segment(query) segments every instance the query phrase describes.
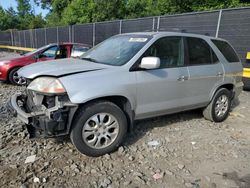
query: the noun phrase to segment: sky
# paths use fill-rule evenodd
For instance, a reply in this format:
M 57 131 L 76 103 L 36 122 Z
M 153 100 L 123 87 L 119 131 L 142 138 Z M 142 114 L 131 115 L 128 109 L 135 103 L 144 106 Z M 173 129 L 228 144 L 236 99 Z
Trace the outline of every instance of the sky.
M 0 0 L 0 7 L 1 5 L 4 9 L 8 9 L 6 8 L 13 7 L 16 11 L 16 7 L 17 5 L 16 0 Z M 48 10 L 44 10 L 41 8 L 35 5 L 34 1 L 32 0 L 30 0 L 32 7 L 33 9 L 34 7 L 35 13 L 36 15 L 42 13 L 43 17 L 44 15 L 45 17 L 48 12 Z

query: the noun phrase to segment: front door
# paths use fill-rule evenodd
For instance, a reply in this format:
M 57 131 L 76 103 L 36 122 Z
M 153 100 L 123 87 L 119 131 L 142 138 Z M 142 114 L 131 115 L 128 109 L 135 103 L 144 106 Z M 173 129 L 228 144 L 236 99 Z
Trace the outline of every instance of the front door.
M 136 119 L 139 119 L 167 113 L 169 112 L 178 111 L 182 106 L 182 102 L 184 94 L 183 85 L 188 78 L 188 71 L 184 64 L 184 45 L 182 37 L 177 37 L 165 37 L 157 40 L 143 55 L 139 61 L 144 57 L 159 57 L 161 62 L 160 68 L 153 70 L 136 70 L 137 86 L 137 107 L 135 112 L 136 114 Z
M 43 61 L 51 60 L 55 59 L 56 56 L 58 51 L 58 46 L 54 46 L 50 47 L 41 53 L 39 55 L 37 60 L 38 62 Z

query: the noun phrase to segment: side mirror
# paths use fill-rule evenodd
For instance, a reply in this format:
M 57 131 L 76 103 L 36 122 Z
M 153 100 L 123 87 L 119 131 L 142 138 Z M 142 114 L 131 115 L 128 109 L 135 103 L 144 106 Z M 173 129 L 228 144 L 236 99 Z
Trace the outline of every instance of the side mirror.
M 142 57 L 141 63 L 139 67 L 143 69 L 150 69 L 148 70 L 152 69 L 156 69 L 160 67 L 160 59 L 157 57 L 144 57 L 143 59 Z

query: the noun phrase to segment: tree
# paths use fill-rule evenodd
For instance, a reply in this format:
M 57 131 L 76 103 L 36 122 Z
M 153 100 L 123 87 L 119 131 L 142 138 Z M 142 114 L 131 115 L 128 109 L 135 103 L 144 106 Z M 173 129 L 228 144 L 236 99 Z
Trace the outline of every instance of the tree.
M 93 16 L 95 9 L 96 6 L 93 0 L 74 0 L 69 4 L 68 8 L 67 6 L 63 12 L 63 14 L 62 21 L 64 25 L 70 24 L 70 25 L 78 23 L 84 23 L 93 22 Z
M 33 15 L 29 25 L 29 29 L 33 29 L 40 28 L 44 27 L 46 24 L 46 22 L 43 18 L 41 14 L 35 16 Z
M 32 14 L 31 7 L 29 0 L 17 0 L 17 9 L 18 13 L 17 11 L 19 17 L 23 17 L 23 18 L 28 15 L 31 15 Z
M 30 1 L 31 0 L 17 0 L 17 12 L 19 23 L 18 29 L 32 29 L 37 28 L 44 27 L 46 23 L 41 14 L 39 15 L 34 15 L 34 13 L 31 8 Z
M 5 10 L 0 6 L 0 29 L 3 30 L 12 28 L 23 29 L 37 28 L 47 26 L 57 26 L 96 22 L 120 19 L 144 17 L 187 12 L 210 10 L 233 7 L 245 6 L 250 5 L 250 0 L 139 0 L 74 0 L 34 0 L 36 4 L 49 11 L 49 12 L 45 19 L 40 15 L 35 15 L 30 4 L 30 0 L 16 0 L 18 5 L 16 13 L 13 8 Z
M 125 1 L 115 0 L 108 0 L 110 1 L 104 0 L 73 0 L 65 9 L 62 14 L 63 14 L 62 19 L 63 24 L 69 24 L 84 23 L 93 22 L 104 21 L 109 20 L 120 19 L 124 18 L 125 8 Z
M 30 21 L 32 20 L 33 16 L 33 14 L 31 10 L 31 6 L 29 0 L 17 0 L 17 13 L 19 21 L 19 28 L 21 29 L 25 29 L 29 28 Z
M 11 29 L 18 28 L 17 25 L 18 25 L 18 21 L 16 13 L 13 8 L 8 8 L 10 9 L 4 10 L 0 5 L 0 30 L 6 30 Z
M 52 4 L 52 1 L 54 0 L 34 0 L 34 1 L 37 5 L 42 7 L 44 9 L 50 9 L 50 8 Z
M 65 8 L 70 4 L 71 0 L 57 0 L 45 1 L 41 0 L 39 1 L 43 3 L 43 7 L 50 5 L 50 12 L 46 17 L 48 24 L 48 26 L 58 26 L 63 25 L 62 22 L 62 18 L 65 16 L 62 16 L 62 14 Z
M 156 16 L 161 15 L 188 12 L 197 11 L 208 10 L 248 5 L 250 4 L 245 2 L 250 0 L 142 0 L 138 1 L 134 0 L 36 0 L 37 3 L 44 8 L 48 8 L 50 12 L 46 18 L 49 26 L 65 25 L 72 24 L 94 22 L 105 21 L 110 20 L 130 18 L 134 18 L 150 16 Z

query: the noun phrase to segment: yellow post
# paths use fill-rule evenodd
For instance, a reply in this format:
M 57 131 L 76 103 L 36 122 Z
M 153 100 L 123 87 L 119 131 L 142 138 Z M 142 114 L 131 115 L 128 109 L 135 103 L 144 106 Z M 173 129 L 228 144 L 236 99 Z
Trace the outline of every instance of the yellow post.
M 247 54 L 246 59 L 249 60 L 250 60 L 250 52 L 247 52 Z

